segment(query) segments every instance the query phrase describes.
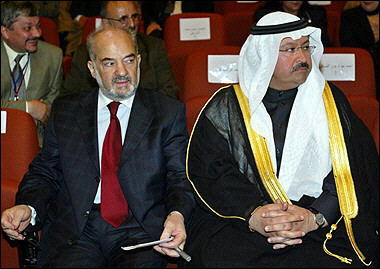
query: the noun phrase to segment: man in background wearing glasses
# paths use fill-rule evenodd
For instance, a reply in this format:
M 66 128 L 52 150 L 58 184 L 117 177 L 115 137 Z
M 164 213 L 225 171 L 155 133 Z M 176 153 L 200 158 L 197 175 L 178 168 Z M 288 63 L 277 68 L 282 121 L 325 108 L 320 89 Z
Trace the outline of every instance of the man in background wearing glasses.
M 189 142 L 187 158 L 187 172 L 197 200 L 197 206 L 187 227 L 186 252 L 192 255 L 191 261 L 178 267 L 205 268 L 225 267 L 234 268 L 254 267 L 266 268 L 347 267 L 378 266 L 379 180 L 379 158 L 372 135 L 359 118 L 355 115 L 342 91 L 325 80 L 319 69 L 319 63 L 324 50 L 321 40 L 321 29 L 310 26 L 305 20 L 284 12 L 274 12 L 263 17 L 252 27 L 251 32 L 241 50 L 238 66 L 239 84 L 219 89 L 204 107 L 195 125 Z
M 176 83 L 167 55 L 164 41 L 158 38 L 152 37 L 139 32 L 141 13 L 137 1 L 104 1 L 102 4 L 100 14 L 102 18 L 102 23 L 106 24 L 110 24 L 116 27 L 124 29 L 128 29 L 136 35 L 138 45 L 141 56 L 141 79 L 140 81 L 141 87 L 157 91 L 177 99 L 179 89 Z M 82 44 L 77 49 L 73 57 L 71 72 L 68 75 L 63 84 L 64 90 L 64 94 L 67 94 L 91 88 L 97 86 L 97 82 L 91 75 L 87 67 L 87 62 L 89 58 L 86 45 Z

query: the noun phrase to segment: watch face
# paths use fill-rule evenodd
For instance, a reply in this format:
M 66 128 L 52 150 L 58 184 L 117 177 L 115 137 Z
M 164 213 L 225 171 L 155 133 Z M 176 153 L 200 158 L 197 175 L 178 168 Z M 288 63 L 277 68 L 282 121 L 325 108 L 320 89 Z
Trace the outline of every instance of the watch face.
M 324 221 L 324 216 L 322 214 L 318 213 L 315 215 L 315 220 L 318 225 L 320 226 L 324 224 L 325 220 Z

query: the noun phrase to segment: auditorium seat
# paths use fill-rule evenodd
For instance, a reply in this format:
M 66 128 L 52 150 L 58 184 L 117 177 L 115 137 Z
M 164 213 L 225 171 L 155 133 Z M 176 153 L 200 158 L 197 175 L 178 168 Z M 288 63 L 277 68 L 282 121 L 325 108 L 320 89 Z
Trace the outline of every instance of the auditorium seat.
M 218 47 L 214 47 L 201 49 L 196 51 L 189 55 L 186 61 L 185 69 L 184 74 L 184 84 L 183 91 L 179 93 L 179 98 L 184 101 L 193 97 L 198 96 L 209 96 L 211 95 L 220 88 L 229 84 L 230 83 L 210 83 L 208 79 L 208 55 L 239 55 L 240 50 L 240 46 L 220 46 Z
M 186 106 L 186 110 L 187 128 L 190 136 L 194 125 L 200 112 L 211 96 L 207 95 L 208 96 L 196 96 L 186 100 L 185 102 Z
M 182 13 L 180 14 L 175 14 L 170 16 L 166 21 L 164 29 L 164 39 L 166 47 L 168 53 L 184 54 L 188 54 L 198 49 L 202 48 L 218 46 L 222 46 L 226 45 L 226 37 L 224 19 L 222 15 L 214 13 Z M 210 39 L 188 40 L 181 40 L 180 37 L 181 36 L 180 29 L 180 21 L 183 19 L 196 19 L 199 18 L 210 18 Z
M 229 12 L 224 15 L 227 39 L 227 45 L 232 46 L 242 46 L 246 40 L 250 33 L 251 28 L 253 23 L 253 15 L 252 11 L 237 11 L 235 12 Z
M 57 25 L 54 20 L 51 19 L 46 17 L 40 17 L 40 25 L 42 32 L 42 37 L 45 42 L 52 44 L 56 46 L 60 47 L 60 44 L 58 30 Z
M 37 132 L 36 124 L 32 116 L 24 111 L 10 108 L 1 108 L 2 113 L 6 111 L 6 132 L 1 134 L 1 211 L 13 206 L 15 202 L 15 195 L 18 189 L 18 185 L 27 171 L 30 163 L 39 151 Z M 18 251 L 18 242 L 14 241 L 10 241 L 8 237 L 2 231 L 1 240 L 1 268 L 15 268 L 20 267 Z
M 373 97 L 364 96 L 358 95 L 347 95 L 347 98 L 353 110 L 364 123 L 373 135 L 374 139 L 377 144 L 377 148 L 378 150 L 379 132 L 378 128 L 379 124 L 379 103 L 377 99 Z
M 375 97 L 376 99 L 375 73 L 373 60 L 370 54 L 367 50 L 359 48 L 347 47 L 325 47 L 324 50 L 324 54 L 355 54 L 355 81 L 343 81 L 331 80 L 331 82 L 341 89 L 346 95 L 361 95 Z

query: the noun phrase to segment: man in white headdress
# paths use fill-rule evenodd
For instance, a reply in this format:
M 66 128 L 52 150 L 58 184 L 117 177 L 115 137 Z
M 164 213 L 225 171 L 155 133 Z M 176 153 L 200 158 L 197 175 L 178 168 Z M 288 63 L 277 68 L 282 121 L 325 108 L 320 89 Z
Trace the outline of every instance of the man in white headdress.
M 225 87 L 216 92 L 201 111 L 193 130 L 188 148 L 187 163 L 187 173 L 197 199 L 197 206 L 188 226 L 188 236 L 185 250 L 193 257 L 190 263 L 180 263 L 179 267 L 318 267 L 353 267 L 378 266 L 379 188 L 379 157 L 372 135 L 352 110 L 344 94 L 334 85 L 326 82 L 318 67 L 323 51 L 320 28 L 310 27 L 306 21 L 288 13 L 275 12 L 265 16 L 252 27 L 250 35 L 241 49 L 239 61 L 239 84 Z

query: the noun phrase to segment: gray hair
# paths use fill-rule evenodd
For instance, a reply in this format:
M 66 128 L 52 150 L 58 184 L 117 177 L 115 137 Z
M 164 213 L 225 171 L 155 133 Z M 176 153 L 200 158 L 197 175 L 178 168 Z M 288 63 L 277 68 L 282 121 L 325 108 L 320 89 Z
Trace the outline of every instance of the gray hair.
M 39 15 L 39 9 L 37 5 L 36 5 L 31 1 L 2 1 L 1 4 L 1 25 L 11 30 L 13 30 L 13 23 L 17 21 L 19 16 L 30 17 L 40 16 Z
M 112 29 L 116 31 L 123 31 L 129 34 L 131 37 L 134 43 L 136 51 L 136 54 L 139 54 L 139 51 L 137 41 L 135 34 L 128 29 L 122 29 L 112 26 L 102 26 L 102 25 L 98 27 L 98 28 L 91 32 L 87 38 L 87 42 L 86 43 L 89 56 L 94 65 L 96 65 L 94 47 L 94 41 L 96 36 L 100 33 L 108 29 Z

